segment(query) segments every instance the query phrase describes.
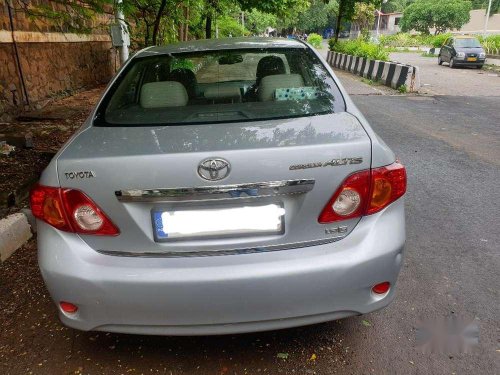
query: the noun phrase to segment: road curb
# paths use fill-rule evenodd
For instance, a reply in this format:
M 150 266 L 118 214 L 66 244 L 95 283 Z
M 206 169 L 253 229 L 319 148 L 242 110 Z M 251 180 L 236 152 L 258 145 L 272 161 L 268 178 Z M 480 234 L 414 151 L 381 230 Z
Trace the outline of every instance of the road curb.
M 32 231 L 27 216 L 22 212 L 10 215 L 0 221 L 0 262 L 3 262 L 7 259 L 18 249 L 28 241 L 32 236 Z
M 420 85 L 419 71 L 418 67 L 400 63 L 366 59 L 361 57 L 328 51 L 327 57 L 327 61 L 332 67 L 344 70 L 363 77 L 369 79 L 375 80 L 395 89 L 405 86 L 408 92 L 418 92 Z

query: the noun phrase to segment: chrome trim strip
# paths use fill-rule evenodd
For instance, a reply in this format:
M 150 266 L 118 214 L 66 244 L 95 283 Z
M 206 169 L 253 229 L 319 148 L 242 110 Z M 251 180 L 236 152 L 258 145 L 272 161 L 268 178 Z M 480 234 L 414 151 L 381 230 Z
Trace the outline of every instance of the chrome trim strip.
M 267 197 L 279 195 L 298 194 L 306 193 L 312 190 L 315 183 L 315 179 L 298 179 L 296 180 L 290 180 L 227 185 L 192 187 L 145 189 L 131 189 L 115 191 L 115 195 L 119 201 L 126 202 L 159 202 L 182 201 L 192 201 L 205 200 Z
M 274 245 L 260 247 L 222 250 L 194 251 L 176 251 L 154 252 L 131 252 L 102 250 L 97 250 L 98 253 L 111 256 L 132 257 L 163 258 L 201 257 L 213 256 L 232 255 L 251 254 L 294 249 L 322 245 L 335 242 L 344 238 L 346 235 L 323 239 L 299 242 L 286 244 Z

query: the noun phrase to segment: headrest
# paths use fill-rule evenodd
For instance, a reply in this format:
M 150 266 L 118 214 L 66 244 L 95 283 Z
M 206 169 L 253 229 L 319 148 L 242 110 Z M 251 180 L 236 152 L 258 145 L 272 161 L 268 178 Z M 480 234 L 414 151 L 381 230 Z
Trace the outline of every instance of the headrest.
M 196 97 L 196 89 L 197 81 L 195 73 L 189 69 L 183 68 L 178 68 L 171 71 L 168 75 L 168 81 L 176 81 L 182 83 L 187 91 L 190 98 Z
M 257 67 L 256 76 L 256 84 L 258 85 L 263 77 L 271 75 L 282 74 L 286 73 L 285 65 L 283 61 L 280 57 L 271 55 L 272 56 L 266 56 L 259 60 Z
M 173 81 L 163 81 L 161 82 L 153 82 L 147 83 L 142 86 L 140 98 L 140 103 L 143 108 L 159 108 L 170 107 L 185 106 L 188 101 L 188 96 L 185 88 L 181 83 Z
M 293 88 L 302 87 L 304 83 L 302 76 L 299 74 L 280 74 L 278 75 L 273 75 L 262 78 L 261 82 L 258 89 L 258 93 L 259 101 L 270 101 L 275 99 L 275 93 L 276 89 L 289 88 Z

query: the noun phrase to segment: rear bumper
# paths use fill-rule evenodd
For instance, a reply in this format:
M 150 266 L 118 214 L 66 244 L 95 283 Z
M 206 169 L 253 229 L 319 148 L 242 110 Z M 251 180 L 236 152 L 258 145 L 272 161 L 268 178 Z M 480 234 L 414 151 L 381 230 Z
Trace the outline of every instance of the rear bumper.
M 71 316 L 60 311 L 60 318 L 65 325 L 82 330 L 96 330 L 144 334 L 193 335 L 222 334 L 270 330 L 317 323 L 370 312 L 385 307 L 394 299 L 395 284 L 402 262 L 405 237 L 404 216 L 404 202 L 401 198 L 381 212 L 362 219 L 354 230 L 344 239 L 329 244 L 304 248 L 263 253 L 240 255 L 176 258 L 137 258 L 113 256 L 97 253 L 76 235 L 58 231 L 43 223 L 38 223 L 39 262 L 42 275 L 55 302 L 68 301 L 78 305 L 79 311 Z M 372 285 L 385 281 L 391 282 L 392 286 L 387 295 L 377 296 L 371 293 Z

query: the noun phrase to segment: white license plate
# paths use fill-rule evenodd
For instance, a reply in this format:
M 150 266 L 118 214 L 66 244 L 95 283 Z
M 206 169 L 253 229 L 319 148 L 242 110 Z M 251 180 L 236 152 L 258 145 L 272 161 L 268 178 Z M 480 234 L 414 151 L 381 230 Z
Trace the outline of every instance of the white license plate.
M 281 205 L 275 204 L 251 205 L 246 206 L 172 210 L 168 211 L 153 211 L 153 223 L 156 241 L 163 241 L 177 239 L 196 239 L 212 237 L 228 237 L 254 235 L 282 234 L 284 230 L 284 220 L 285 210 Z

